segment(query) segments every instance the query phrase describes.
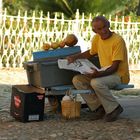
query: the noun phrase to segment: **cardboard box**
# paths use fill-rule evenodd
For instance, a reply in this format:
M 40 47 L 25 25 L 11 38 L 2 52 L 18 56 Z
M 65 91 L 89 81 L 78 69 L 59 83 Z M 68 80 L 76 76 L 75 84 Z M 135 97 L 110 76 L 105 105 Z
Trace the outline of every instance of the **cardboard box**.
M 45 91 L 42 89 L 37 88 L 32 86 L 26 85 L 13 85 L 12 88 L 11 102 L 10 111 L 11 116 L 12 116 L 17 120 L 21 121 L 22 122 L 38 121 L 42 121 L 44 116 L 44 109 L 45 95 Z

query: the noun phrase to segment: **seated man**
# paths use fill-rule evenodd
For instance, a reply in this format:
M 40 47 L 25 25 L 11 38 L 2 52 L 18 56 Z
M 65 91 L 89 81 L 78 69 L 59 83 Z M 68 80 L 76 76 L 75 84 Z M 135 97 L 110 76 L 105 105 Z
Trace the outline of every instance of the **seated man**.
M 82 53 L 70 56 L 67 57 L 68 62 L 71 63 L 75 61 L 76 59 L 87 58 L 93 57 L 94 55 L 98 55 L 101 68 L 103 67 L 110 66 L 104 71 L 98 71 L 94 69 L 93 68 L 93 73 L 87 73 L 83 75 L 82 74 L 76 75 L 73 79 L 73 83 L 76 89 L 94 89 L 95 93 L 96 94 L 81 94 L 81 95 L 91 110 L 96 112 L 96 116 L 92 119 L 99 119 L 104 118 L 104 120 L 108 122 L 115 121 L 119 115 L 123 112 L 123 108 L 121 106 L 113 96 L 110 91 L 109 89 L 110 89 L 121 83 L 128 83 L 129 81 L 129 73 L 128 64 L 127 51 L 125 42 L 122 37 L 114 32 L 111 32 L 110 28 L 110 24 L 108 20 L 103 16 L 96 16 L 92 21 L 92 28 L 93 30 L 96 34 L 93 38 L 91 46 L 91 49 Z

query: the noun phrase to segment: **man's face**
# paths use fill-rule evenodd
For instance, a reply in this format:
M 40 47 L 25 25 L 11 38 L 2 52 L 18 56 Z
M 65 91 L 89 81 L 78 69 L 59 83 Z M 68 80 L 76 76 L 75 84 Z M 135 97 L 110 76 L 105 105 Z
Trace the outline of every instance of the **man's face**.
M 111 33 L 107 24 L 101 20 L 96 20 L 98 21 L 95 21 L 92 23 L 92 27 L 95 32 L 100 35 L 103 40 L 108 39 L 110 37 L 110 33 Z

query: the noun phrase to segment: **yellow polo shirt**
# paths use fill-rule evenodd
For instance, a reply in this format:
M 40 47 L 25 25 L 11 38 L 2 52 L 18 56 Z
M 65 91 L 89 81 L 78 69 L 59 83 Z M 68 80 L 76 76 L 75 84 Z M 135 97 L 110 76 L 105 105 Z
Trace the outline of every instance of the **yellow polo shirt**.
M 95 35 L 92 40 L 92 45 L 90 51 L 90 53 L 91 55 L 98 54 L 99 58 L 99 60 L 101 67 L 109 66 L 112 65 L 113 61 L 118 60 L 120 60 L 121 61 L 119 65 L 119 67 L 117 71 L 118 75 L 121 77 L 122 83 L 128 83 L 130 79 L 129 76 L 129 70 L 128 63 L 127 50 L 125 42 L 121 36 L 115 33 L 113 33 L 113 35 L 109 38 L 105 40 L 102 40 L 98 34 Z

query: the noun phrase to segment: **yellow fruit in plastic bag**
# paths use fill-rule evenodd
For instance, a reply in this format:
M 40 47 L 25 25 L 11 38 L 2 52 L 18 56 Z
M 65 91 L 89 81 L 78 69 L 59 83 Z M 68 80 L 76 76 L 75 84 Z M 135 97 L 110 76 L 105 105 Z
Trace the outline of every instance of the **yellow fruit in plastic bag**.
M 44 43 L 43 46 L 43 50 L 49 50 L 51 47 L 52 46 L 48 43 Z
M 59 42 L 59 46 L 60 48 L 64 48 L 65 47 L 65 43 L 66 42 L 63 41 Z
M 66 38 L 64 40 L 66 45 L 70 47 L 76 45 L 78 41 L 78 38 L 73 34 L 68 34 Z
M 59 47 L 59 43 L 57 42 L 52 42 L 51 44 L 51 48 L 54 49 L 60 48 Z

